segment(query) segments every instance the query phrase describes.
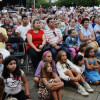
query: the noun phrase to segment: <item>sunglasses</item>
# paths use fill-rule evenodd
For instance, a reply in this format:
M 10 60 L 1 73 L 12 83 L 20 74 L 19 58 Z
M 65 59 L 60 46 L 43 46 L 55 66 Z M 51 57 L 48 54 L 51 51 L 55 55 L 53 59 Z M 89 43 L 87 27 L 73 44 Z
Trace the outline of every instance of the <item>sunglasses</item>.
M 54 31 L 53 33 L 55 36 L 56 38 L 57 35 Z
M 59 25 L 59 23 L 57 23 L 54 25 Z

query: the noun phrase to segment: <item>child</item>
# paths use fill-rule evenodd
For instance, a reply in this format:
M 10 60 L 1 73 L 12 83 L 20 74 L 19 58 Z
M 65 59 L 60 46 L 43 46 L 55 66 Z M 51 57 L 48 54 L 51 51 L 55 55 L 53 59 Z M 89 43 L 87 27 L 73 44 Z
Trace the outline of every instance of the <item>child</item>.
M 41 21 L 40 25 L 41 23 L 41 30 L 45 31 L 43 30 L 45 30 L 46 21 L 42 20 Z
M 99 73 L 95 70 L 100 68 L 99 67 L 99 66 L 95 57 L 94 56 L 94 49 L 92 47 L 88 47 L 85 52 L 85 56 L 84 54 L 85 60 L 86 69 L 85 72 L 85 78 L 88 78 L 86 77 L 90 78 L 92 83 L 96 85 L 100 84 L 100 77 Z
M 85 83 L 85 77 L 84 76 L 85 70 L 84 59 L 82 55 L 76 55 L 74 59 L 74 64 L 75 64 L 79 67 L 81 76 L 81 80 L 83 84 L 84 84 L 87 91 L 89 92 L 93 92 L 94 91 L 86 81 Z
M 60 88 L 64 86 L 63 82 L 61 82 L 60 78 L 54 73 L 53 73 L 51 64 L 48 62 L 44 62 L 44 64 L 42 66 L 40 78 L 39 86 L 39 90 L 38 94 L 41 100 L 51 100 L 52 95 L 53 96 L 53 100 L 62 100 L 61 96 L 61 92 Z
M 18 99 L 19 100 L 25 100 L 30 98 L 29 95 L 29 90 L 28 83 L 25 76 L 24 72 L 20 69 L 19 68 L 17 64 L 17 60 L 16 57 L 12 56 L 7 56 L 9 57 L 5 58 L 4 63 L 4 67 L 3 71 L 0 75 L 1 78 L 3 79 L 5 88 L 4 87 L 3 99 L 1 100 L 5 100 L 6 97 L 13 97 Z M 23 90 L 22 89 L 21 82 L 23 82 L 26 92 L 26 96 Z
M 57 74 L 57 69 L 56 71 L 55 63 L 52 59 L 52 53 L 48 50 L 49 51 L 45 51 L 43 54 L 43 60 L 41 61 L 40 62 L 36 70 L 34 80 L 36 83 L 39 83 L 39 79 L 41 70 L 41 67 L 44 62 L 50 62 L 51 63 L 53 68 L 53 72 Z
M 0 52 L 0 74 L 3 70 L 3 66 L 4 67 L 2 63 L 3 59 L 3 56 Z
M 76 66 L 70 62 L 67 58 L 66 52 L 61 50 L 61 51 L 58 52 L 57 57 L 57 65 L 56 63 L 57 70 L 59 74 L 60 78 L 61 78 L 66 81 L 72 81 L 75 85 L 76 86 L 78 87 L 78 92 L 81 93 L 81 94 L 86 96 L 90 94 L 87 92 L 86 92 L 85 88 L 78 83 L 78 81 L 81 81 L 81 74 L 79 74 L 80 70 L 78 71 L 74 69 L 76 68 L 72 68 Z M 86 86 L 84 83 L 83 85 L 86 87 Z M 78 68 L 77 65 L 76 67 Z
M 16 43 L 10 44 L 12 43 L 7 43 L 6 46 L 7 50 L 12 54 L 17 48 L 17 44 Z M 7 32 L 8 38 L 13 38 L 14 37 L 13 32 L 13 31 L 10 27 Z
M 84 55 L 85 51 L 88 46 L 88 44 L 84 42 L 85 43 L 81 43 L 80 45 L 78 54 L 83 56 L 84 58 Z
M 79 48 L 77 45 L 77 40 L 76 33 L 74 29 L 70 29 L 68 32 L 69 36 L 66 38 L 65 43 L 66 45 L 72 53 L 72 57 L 74 58 L 76 54 L 76 49 L 78 52 Z

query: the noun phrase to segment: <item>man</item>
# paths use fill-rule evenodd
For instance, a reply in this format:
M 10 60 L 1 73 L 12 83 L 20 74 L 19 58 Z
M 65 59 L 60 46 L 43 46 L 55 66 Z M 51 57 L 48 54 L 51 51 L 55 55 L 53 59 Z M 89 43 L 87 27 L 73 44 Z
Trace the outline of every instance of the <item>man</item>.
M 26 40 L 26 35 L 27 31 L 31 28 L 29 24 L 28 17 L 25 15 L 23 15 L 22 18 L 22 25 L 21 25 L 18 27 L 17 27 L 16 31 L 17 35 L 23 38 L 23 40 Z
M 5 49 L 5 41 L 6 43 L 8 39 L 6 30 L 4 28 L 0 27 L 0 52 L 3 56 L 3 59 L 5 59 L 5 57 L 10 55 L 10 52 Z
M 54 20 L 52 18 L 48 18 L 47 21 L 47 23 L 49 27 L 46 31 L 45 29 L 45 36 L 48 43 L 49 43 L 51 47 L 50 51 L 51 50 L 53 57 L 54 60 L 56 60 L 56 56 L 58 51 L 61 50 L 63 50 L 67 52 L 68 59 L 72 60 L 71 59 L 70 53 L 68 49 L 68 48 L 65 47 L 62 43 L 63 39 L 62 34 L 60 30 L 60 29 L 55 28 L 54 25 Z

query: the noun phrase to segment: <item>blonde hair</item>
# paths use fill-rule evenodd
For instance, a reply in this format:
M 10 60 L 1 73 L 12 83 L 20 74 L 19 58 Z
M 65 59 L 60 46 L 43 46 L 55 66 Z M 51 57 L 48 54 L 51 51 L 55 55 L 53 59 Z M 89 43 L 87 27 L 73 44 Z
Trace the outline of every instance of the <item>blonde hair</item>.
M 59 62 L 61 63 L 61 59 L 62 53 L 67 53 L 65 51 L 61 50 L 60 50 L 57 55 L 56 62 L 60 61 Z M 67 65 L 67 60 L 65 64 L 66 64 L 66 68 L 68 64 Z
M 39 19 L 35 19 L 33 20 L 32 21 L 31 26 L 31 30 L 34 30 L 34 25 L 36 21 L 40 21 L 39 22 L 41 21 Z

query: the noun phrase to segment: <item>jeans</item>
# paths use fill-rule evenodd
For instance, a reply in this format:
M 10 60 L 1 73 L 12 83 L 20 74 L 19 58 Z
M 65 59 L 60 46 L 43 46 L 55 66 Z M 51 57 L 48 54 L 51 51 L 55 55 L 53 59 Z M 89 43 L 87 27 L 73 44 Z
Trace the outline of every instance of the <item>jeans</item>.
M 60 50 L 64 50 L 67 54 L 67 57 L 70 61 L 71 59 L 71 54 L 69 50 L 66 46 L 62 44 L 58 44 L 58 46 L 61 48 L 58 50 L 56 50 L 56 48 L 51 46 L 50 50 L 52 53 L 54 62 L 56 59 L 57 54 Z

